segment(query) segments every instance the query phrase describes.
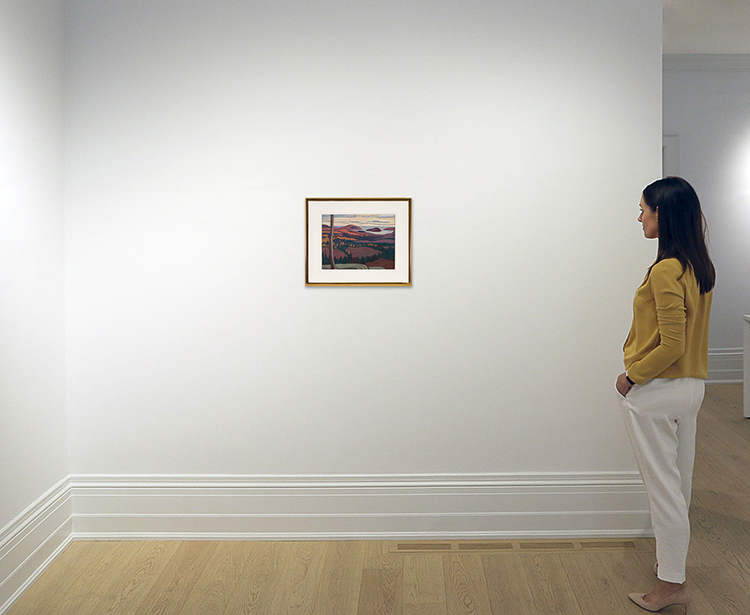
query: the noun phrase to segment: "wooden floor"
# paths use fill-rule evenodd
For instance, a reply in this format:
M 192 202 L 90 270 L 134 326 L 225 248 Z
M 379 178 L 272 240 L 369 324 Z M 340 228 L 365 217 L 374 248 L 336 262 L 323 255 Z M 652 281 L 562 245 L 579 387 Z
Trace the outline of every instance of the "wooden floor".
M 434 615 L 480 614 L 543 615 L 639 614 L 643 612 L 626 598 L 629 591 L 647 591 L 653 584 L 653 541 L 560 541 L 545 542 L 443 543 L 414 544 L 378 542 L 73 542 L 10 611 L 8 615 L 178 614 L 182 615 L 259 614 Z M 688 575 L 694 593 L 693 608 L 696 615 L 747 615 L 750 611 L 750 420 L 741 417 L 742 385 L 710 385 L 699 420 L 699 434 L 691 514 L 693 530 Z M 684 613 L 682 606 L 662 610 L 662 614 Z

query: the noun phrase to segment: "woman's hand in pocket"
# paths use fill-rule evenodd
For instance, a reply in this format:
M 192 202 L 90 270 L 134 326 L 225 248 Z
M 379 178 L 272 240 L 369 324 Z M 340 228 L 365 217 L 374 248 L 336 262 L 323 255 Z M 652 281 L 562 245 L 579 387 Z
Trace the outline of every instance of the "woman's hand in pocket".
M 633 385 L 627 380 L 627 373 L 623 373 L 618 376 L 615 386 L 617 390 L 621 396 L 626 397 Z

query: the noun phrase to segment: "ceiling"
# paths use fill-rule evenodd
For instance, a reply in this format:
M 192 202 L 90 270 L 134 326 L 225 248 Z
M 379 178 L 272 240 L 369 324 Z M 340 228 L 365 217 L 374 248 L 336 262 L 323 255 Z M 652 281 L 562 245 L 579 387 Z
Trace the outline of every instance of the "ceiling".
M 663 54 L 750 54 L 750 0 L 664 0 L 663 25 L 664 35 Z

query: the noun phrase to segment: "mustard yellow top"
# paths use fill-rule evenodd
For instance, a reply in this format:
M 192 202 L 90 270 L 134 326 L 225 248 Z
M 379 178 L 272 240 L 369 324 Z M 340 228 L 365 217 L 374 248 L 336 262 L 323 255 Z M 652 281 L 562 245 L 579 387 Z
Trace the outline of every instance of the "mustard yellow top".
M 661 260 L 651 270 L 650 274 L 636 292 L 633 304 L 633 321 L 630 332 L 624 346 L 624 361 L 628 377 L 637 384 L 643 384 L 653 378 L 673 378 L 690 377 L 706 379 L 708 374 L 708 334 L 712 292 L 701 295 L 697 281 L 691 267 L 683 274 L 683 267 L 676 258 Z

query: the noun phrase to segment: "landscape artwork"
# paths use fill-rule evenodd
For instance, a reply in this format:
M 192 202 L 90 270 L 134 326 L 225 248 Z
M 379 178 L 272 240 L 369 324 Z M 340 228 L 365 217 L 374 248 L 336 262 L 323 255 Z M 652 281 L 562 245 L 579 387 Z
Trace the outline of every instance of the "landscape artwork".
M 322 214 L 322 268 L 327 269 L 348 269 L 391 270 L 395 269 L 395 214 Z
M 411 198 L 395 197 L 378 198 L 374 197 L 311 197 L 306 199 L 305 224 L 306 229 L 305 252 L 305 285 L 312 286 L 411 286 Z

